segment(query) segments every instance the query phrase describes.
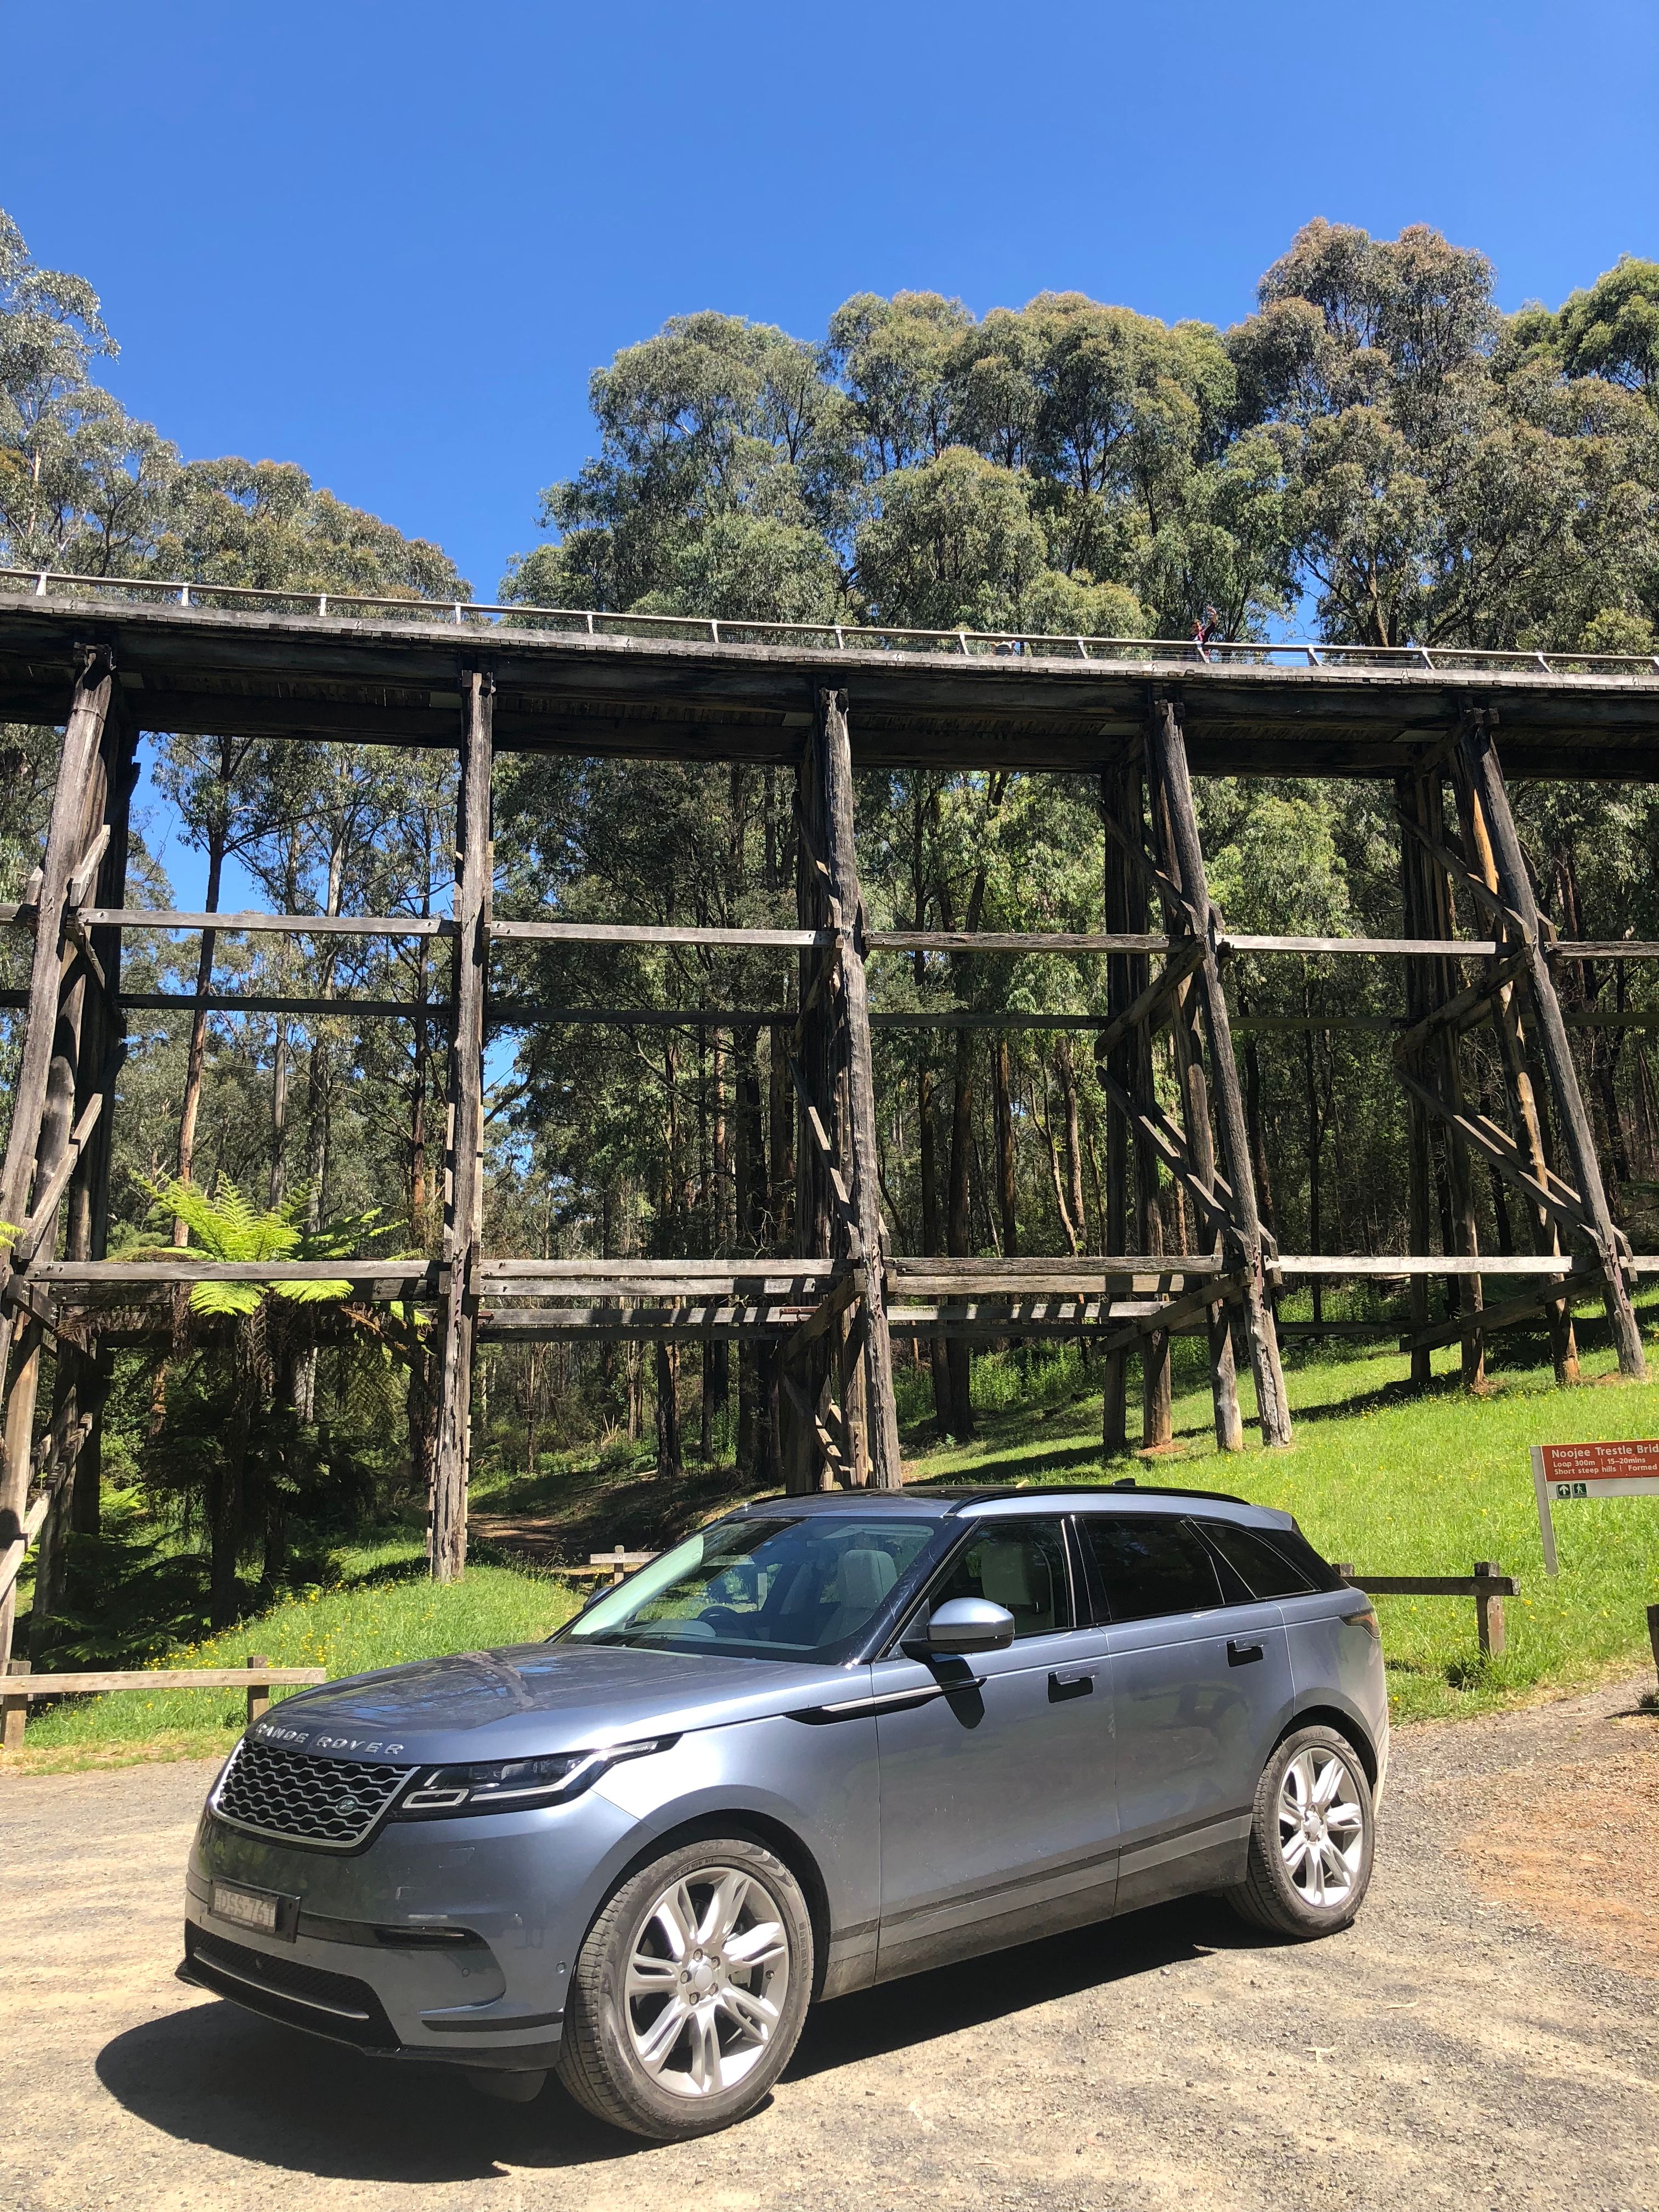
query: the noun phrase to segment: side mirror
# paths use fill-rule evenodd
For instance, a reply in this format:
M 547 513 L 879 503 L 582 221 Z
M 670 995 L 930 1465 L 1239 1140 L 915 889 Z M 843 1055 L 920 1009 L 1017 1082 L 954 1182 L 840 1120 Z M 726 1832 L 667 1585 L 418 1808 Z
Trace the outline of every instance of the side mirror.
M 904 1640 L 902 1649 L 914 1656 L 963 1656 L 1008 1649 L 1015 1639 L 1015 1621 L 1010 1611 L 984 1598 L 965 1597 L 950 1600 L 935 1608 L 925 1626 L 919 1624 Z

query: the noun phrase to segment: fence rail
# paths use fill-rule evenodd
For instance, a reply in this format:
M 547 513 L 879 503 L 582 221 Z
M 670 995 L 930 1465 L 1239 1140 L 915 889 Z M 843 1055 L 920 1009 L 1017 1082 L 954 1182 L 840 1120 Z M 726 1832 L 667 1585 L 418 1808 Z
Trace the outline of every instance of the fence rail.
M 1060 634 L 931 630 L 880 625 L 802 623 L 556 608 L 533 605 L 294 591 L 140 577 L 91 577 L 47 569 L 0 568 L 0 590 L 45 599 L 58 595 L 226 611 L 285 611 L 325 620 L 357 619 L 367 614 L 447 622 L 463 628 L 550 630 L 574 636 L 799 647 L 827 652 L 890 651 L 942 653 L 969 659 L 1059 659 L 1108 664 L 1168 662 L 1323 669 L 1406 668 L 1430 672 L 1493 670 L 1558 675 L 1659 676 L 1659 654 L 1595 654 L 1436 646 L 1369 647 L 1304 641 L 1161 640 Z
M 13 1662 L 0 1680 L 0 1716 L 3 1716 L 0 1745 L 8 1753 L 21 1750 L 27 1706 L 31 1700 L 68 1695 L 100 1694 L 126 1691 L 156 1691 L 244 1688 L 246 1692 L 246 1719 L 250 1725 L 267 1711 L 272 1687 L 315 1686 L 330 1679 L 323 1667 L 274 1667 L 264 1655 L 252 1654 L 243 1668 L 164 1668 L 35 1674 L 27 1662 Z

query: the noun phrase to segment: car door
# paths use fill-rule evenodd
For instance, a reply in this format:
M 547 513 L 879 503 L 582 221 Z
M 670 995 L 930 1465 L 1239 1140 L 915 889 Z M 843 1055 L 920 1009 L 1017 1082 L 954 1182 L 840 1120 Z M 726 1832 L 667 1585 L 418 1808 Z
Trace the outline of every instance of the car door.
M 928 1609 L 953 1597 L 985 1596 L 1013 1613 L 1017 1634 L 1010 1649 L 958 1660 L 920 1661 L 896 1652 L 872 1667 L 880 1771 L 882 1901 L 878 1980 L 1109 1916 L 1114 1901 L 1115 1832 L 1111 1705 L 1106 1680 L 1105 1632 L 1094 1626 L 1064 1515 L 980 1517 L 969 1540 L 942 1569 L 925 1602 Z
M 1241 1880 L 1256 1784 L 1292 1699 L 1286 1637 L 1279 1606 L 1258 1601 L 1208 1546 L 1194 1522 L 1176 1513 L 1127 1512 L 1079 1515 L 1081 1548 L 1104 1617 L 1115 1726 L 1120 1843 L 1118 1911 Z

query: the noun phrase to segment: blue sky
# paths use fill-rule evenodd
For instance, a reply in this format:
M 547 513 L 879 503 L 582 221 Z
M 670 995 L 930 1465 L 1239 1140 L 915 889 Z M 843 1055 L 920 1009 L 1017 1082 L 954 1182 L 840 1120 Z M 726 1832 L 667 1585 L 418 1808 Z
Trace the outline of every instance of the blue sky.
M 588 372 L 675 313 L 712 305 L 816 336 L 837 302 L 858 289 L 934 288 L 983 309 L 1064 287 L 1164 316 L 1231 321 L 1249 310 L 1255 277 L 1316 213 L 1385 233 L 1425 220 L 1493 256 L 1504 303 L 1559 299 L 1626 251 L 1659 254 L 1659 9 L 1613 0 L 1571 6 L 1176 7 L 853 0 L 833 12 L 749 5 L 427 5 L 427 0 L 286 0 L 277 9 L 83 4 L 8 9 L 0 197 L 40 260 L 88 276 L 124 348 L 109 380 L 187 453 L 295 459 L 343 497 L 444 544 L 482 595 L 492 597 L 507 554 L 535 542 L 536 493 L 589 450 Z
M 590 451 L 589 372 L 675 313 L 714 306 L 813 337 L 854 290 L 931 288 L 961 295 L 975 312 L 1064 288 L 1165 317 L 1233 321 L 1249 311 L 1258 275 L 1315 214 L 1389 234 L 1423 220 L 1494 258 L 1504 304 L 1559 300 L 1627 252 L 1659 254 L 1659 9 L 1616 0 L 1565 6 L 1217 7 L 852 1 L 832 12 L 767 7 L 283 1 L 278 7 L 82 5 L 9 9 L 0 197 L 40 260 L 90 278 L 124 350 L 108 380 L 188 455 L 294 459 L 341 496 L 443 544 L 483 597 L 493 596 L 507 556 L 534 543 L 537 492 Z M 173 842 L 165 855 L 180 898 L 199 896 L 199 866 Z

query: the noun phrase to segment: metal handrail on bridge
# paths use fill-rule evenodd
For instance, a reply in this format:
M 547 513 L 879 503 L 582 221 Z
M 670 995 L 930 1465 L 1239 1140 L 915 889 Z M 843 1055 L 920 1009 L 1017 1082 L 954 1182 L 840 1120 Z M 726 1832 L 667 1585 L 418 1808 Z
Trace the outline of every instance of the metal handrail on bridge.
M 49 599 L 55 586 L 72 587 L 68 595 L 108 594 L 143 604 L 170 600 L 179 607 L 281 608 L 315 618 L 356 619 L 364 612 L 390 613 L 405 620 L 426 615 L 464 627 L 557 630 L 591 638 L 654 638 L 726 646 L 809 645 L 813 650 L 842 653 L 865 650 L 942 653 L 970 659 L 1059 659 L 1103 664 L 1179 661 L 1207 665 L 1415 669 L 1431 673 L 1509 670 L 1548 675 L 1659 675 L 1659 654 L 1611 654 L 1415 645 L 1377 647 L 1294 641 L 1171 640 L 763 621 L 556 608 L 538 605 L 276 589 L 133 576 L 93 577 L 46 569 L 0 568 L 0 589 Z

